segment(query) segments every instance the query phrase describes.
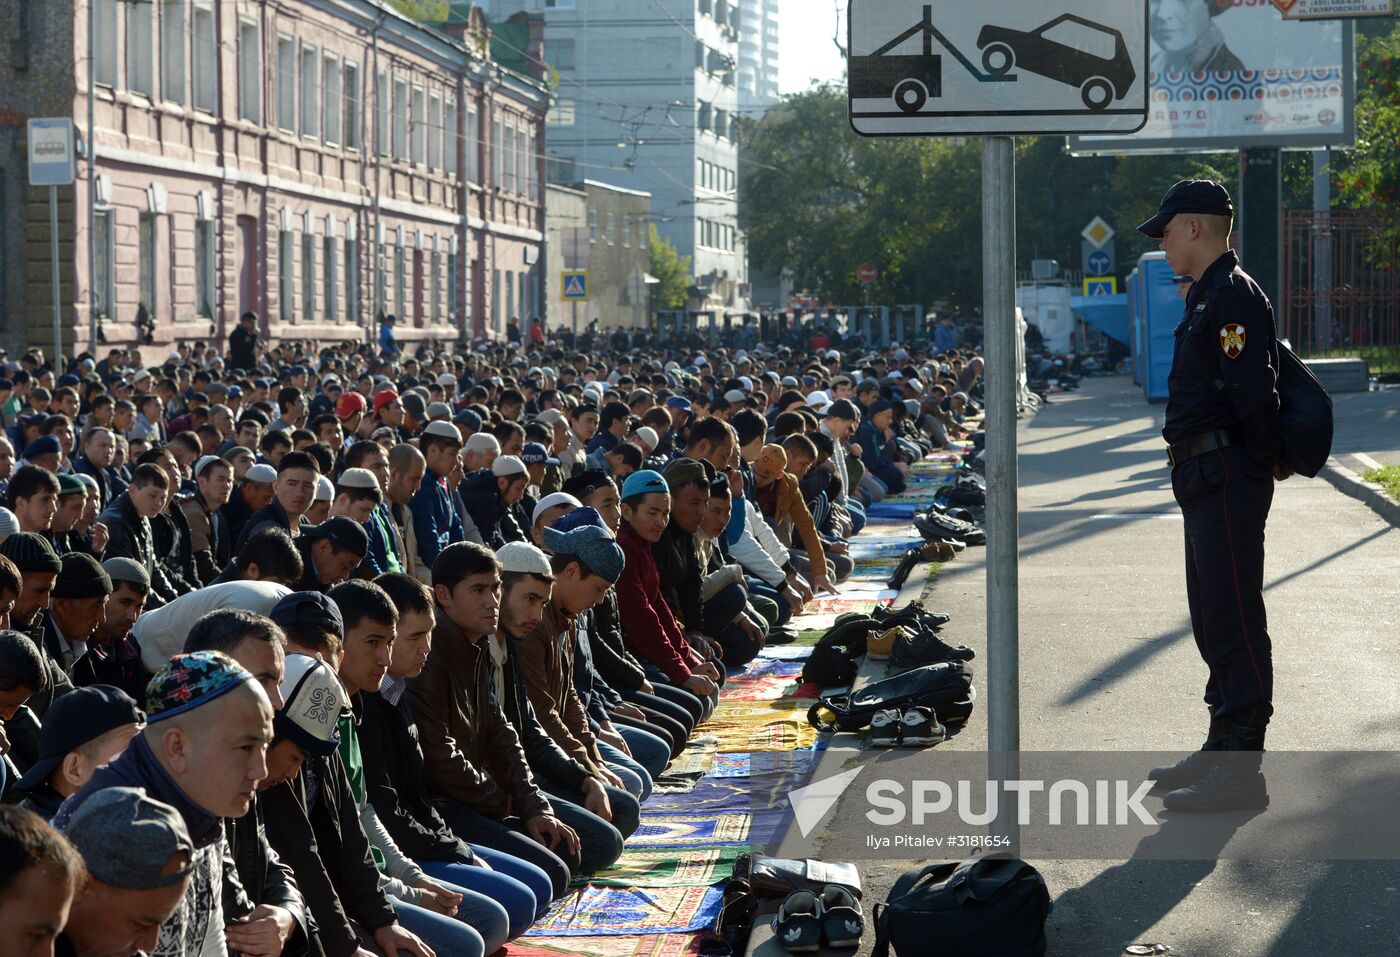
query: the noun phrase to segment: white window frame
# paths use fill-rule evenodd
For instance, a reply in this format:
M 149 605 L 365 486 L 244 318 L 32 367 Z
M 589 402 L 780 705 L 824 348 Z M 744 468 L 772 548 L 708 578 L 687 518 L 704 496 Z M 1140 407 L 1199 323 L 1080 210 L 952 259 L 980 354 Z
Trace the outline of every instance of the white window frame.
M 392 157 L 399 160 L 408 160 L 408 147 L 409 86 L 406 80 L 396 79 L 393 82 L 393 144 Z
M 297 130 L 297 47 L 295 37 L 286 34 L 278 33 L 276 44 L 277 72 L 276 78 L 277 112 L 276 126 L 289 133 L 295 134 Z
M 213 319 L 217 311 L 215 303 L 216 295 L 215 271 L 217 233 L 215 221 L 195 218 L 195 277 L 196 317 L 204 319 Z M 208 305 L 207 311 L 202 311 L 200 307 Z
M 153 5 L 149 3 L 127 3 L 126 8 L 126 25 L 124 51 L 126 59 L 126 88 L 128 92 L 144 95 L 149 98 L 154 96 L 153 62 L 154 58 L 154 25 Z
M 162 0 L 160 7 L 160 21 L 161 49 L 160 54 L 162 99 L 167 102 L 186 104 L 186 58 L 188 17 L 185 0 Z
M 316 236 L 314 231 L 307 230 L 302 233 L 301 257 L 302 322 L 311 322 L 315 321 L 316 270 L 315 266 L 316 254 Z
M 342 66 L 343 130 L 344 147 L 348 150 L 359 151 L 362 142 L 360 108 L 361 98 L 359 65 L 347 60 Z
M 423 87 L 414 85 L 411 91 L 411 133 L 410 137 L 411 161 L 414 165 L 426 165 L 427 157 L 426 143 L 427 139 L 427 105 L 426 92 Z
M 282 322 L 291 323 L 295 321 L 294 247 L 292 230 L 282 228 L 278 233 L 278 251 L 279 273 L 278 281 L 279 297 L 279 316 Z
M 341 99 L 340 86 L 341 82 L 340 59 L 337 55 L 323 52 L 320 69 L 321 83 L 321 122 L 323 142 L 329 145 L 341 145 Z
M 93 8 L 97 18 L 95 26 L 96 46 L 94 53 L 95 83 L 112 89 L 116 88 L 119 74 L 119 0 L 93 0 Z
M 468 102 L 466 116 L 466 126 L 463 139 L 466 156 L 466 176 L 468 183 L 481 184 L 480 154 L 479 149 L 480 113 L 475 103 Z
M 210 114 L 218 113 L 218 91 L 219 87 L 216 20 L 211 0 L 194 0 L 192 16 L 192 66 L 193 104 L 196 110 Z
M 95 258 L 93 279 L 97 311 L 97 315 L 104 318 L 112 318 L 115 306 L 115 251 L 114 234 L 115 210 L 108 205 L 94 210 L 94 246 Z
M 238 19 L 238 109 L 240 118 L 253 123 L 261 123 L 262 107 L 261 28 L 256 21 L 243 18 Z
M 329 230 L 323 240 L 323 273 L 322 278 L 325 320 L 334 324 L 338 320 L 337 262 L 339 253 L 338 239 Z
M 320 59 L 317 47 L 303 42 L 300 47 L 299 66 L 299 89 L 300 101 L 299 134 L 305 138 L 320 139 L 320 98 L 319 94 L 320 70 Z
M 459 120 L 456 101 L 449 97 L 443 100 L 443 116 L 444 120 L 443 139 L 443 169 L 449 175 L 454 176 L 458 173 L 459 165 Z
M 389 157 L 391 153 L 391 106 L 392 94 L 388 73 L 381 71 L 378 75 L 375 98 L 376 102 L 376 125 L 375 136 L 377 153 L 382 157 Z
M 443 108 L 441 96 L 435 92 L 428 95 L 427 132 L 427 166 L 431 169 L 443 169 L 442 151 L 443 139 Z
M 359 323 L 359 298 L 360 294 L 359 283 L 359 247 L 357 239 L 346 238 L 344 242 L 345 272 L 345 295 L 347 320 L 353 323 Z
M 149 315 L 154 318 L 159 307 L 155 257 L 159 244 L 159 216 L 154 213 L 138 213 L 138 304 L 145 305 Z
M 441 267 L 440 252 L 435 249 L 430 252 L 430 320 L 435 326 L 441 322 Z

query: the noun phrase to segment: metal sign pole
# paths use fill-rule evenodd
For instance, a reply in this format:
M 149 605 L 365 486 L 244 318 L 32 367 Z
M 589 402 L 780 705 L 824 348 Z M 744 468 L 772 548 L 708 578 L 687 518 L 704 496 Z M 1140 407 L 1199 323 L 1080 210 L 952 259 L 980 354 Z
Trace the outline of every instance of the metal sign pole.
M 984 347 L 986 362 L 986 412 L 988 507 L 987 511 L 988 727 L 989 774 L 992 781 L 1016 779 L 1020 738 L 1019 731 L 1017 450 L 1016 381 L 1015 262 L 1015 185 L 1014 138 L 1007 136 L 984 136 L 983 143 L 982 200 L 984 277 Z M 1012 811 L 1002 802 L 991 835 L 1009 840 L 995 850 L 1020 856 Z
M 64 372 L 62 361 L 61 334 L 61 301 L 59 283 L 59 259 L 57 201 L 57 187 L 49 186 L 50 222 L 51 279 L 53 314 L 53 361 L 55 377 L 61 376 Z

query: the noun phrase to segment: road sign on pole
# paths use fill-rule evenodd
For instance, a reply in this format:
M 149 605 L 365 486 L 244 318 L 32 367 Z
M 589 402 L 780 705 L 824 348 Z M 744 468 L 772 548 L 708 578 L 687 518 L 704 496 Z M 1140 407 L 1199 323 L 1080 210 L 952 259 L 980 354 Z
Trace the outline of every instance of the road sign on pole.
M 1096 216 L 1081 232 L 1082 237 L 1096 249 L 1103 249 L 1107 244 L 1116 235 L 1116 231 L 1100 216 Z
M 858 275 L 861 282 L 867 284 L 872 284 L 878 279 L 878 271 L 875 265 L 867 263 L 859 267 Z
M 587 270 L 575 270 L 562 272 L 562 299 L 567 302 L 588 302 L 590 298 L 588 281 L 590 276 Z
M 52 351 L 56 370 L 62 372 L 61 308 L 57 216 L 57 187 L 72 185 L 75 179 L 75 164 L 73 126 L 72 118 L 37 118 L 28 120 L 27 129 L 29 180 L 31 186 L 49 186 L 51 272 L 53 339 Z
M 1018 0 L 943 0 L 936 6 L 914 0 L 851 0 L 849 23 L 849 71 L 850 119 L 856 132 L 868 136 L 1129 132 L 1141 130 L 1147 123 L 1148 32 L 1146 0 L 1079 0 L 1058 8 Z M 1055 13 L 1072 5 L 1073 12 Z
M 1084 296 L 1108 296 L 1117 294 L 1117 277 L 1086 276 L 1083 281 Z

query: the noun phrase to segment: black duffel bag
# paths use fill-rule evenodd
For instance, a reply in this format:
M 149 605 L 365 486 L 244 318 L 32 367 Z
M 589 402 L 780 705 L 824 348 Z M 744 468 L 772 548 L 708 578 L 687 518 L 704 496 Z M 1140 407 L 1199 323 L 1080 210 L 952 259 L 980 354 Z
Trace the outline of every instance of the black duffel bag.
M 1277 390 L 1280 398 L 1279 421 L 1283 460 L 1294 472 L 1309 477 L 1316 477 L 1325 465 L 1330 455 L 1333 439 L 1333 402 L 1325 388 L 1304 362 L 1283 343 L 1278 342 L 1279 364 Z
M 889 957 L 891 947 L 896 957 L 1042 957 L 1046 952 L 1045 924 L 1052 905 L 1044 879 L 1036 869 L 1022 860 L 1000 857 L 978 857 L 955 863 L 933 864 L 904 873 L 892 888 L 885 903 L 874 908 L 876 939 L 871 957 Z
M 808 714 L 809 723 L 823 733 L 835 731 L 855 731 L 866 727 L 877 712 L 892 708 L 900 711 L 917 706 L 930 707 L 944 725 L 960 725 L 970 716 L 976 696 L 972 683 L 972 673 L 961 660 L 923 666 L 868 685 L 853 694 L 824 697 L 812 705 Z

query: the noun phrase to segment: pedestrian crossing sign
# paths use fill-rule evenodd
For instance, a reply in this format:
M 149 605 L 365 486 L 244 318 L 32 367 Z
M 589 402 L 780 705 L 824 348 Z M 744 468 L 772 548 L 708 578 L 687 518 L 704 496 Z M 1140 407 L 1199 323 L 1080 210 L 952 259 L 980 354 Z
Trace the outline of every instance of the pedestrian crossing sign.
M 566 271 L 562 273 L 562 299 L 567 302 L 588 302 L 590 298 L 588 284 L 588 271 Z
M 1083 283 L 1085 296 L 1109 296 L 1117 294 L 1117 277 L 1085 277 Z

